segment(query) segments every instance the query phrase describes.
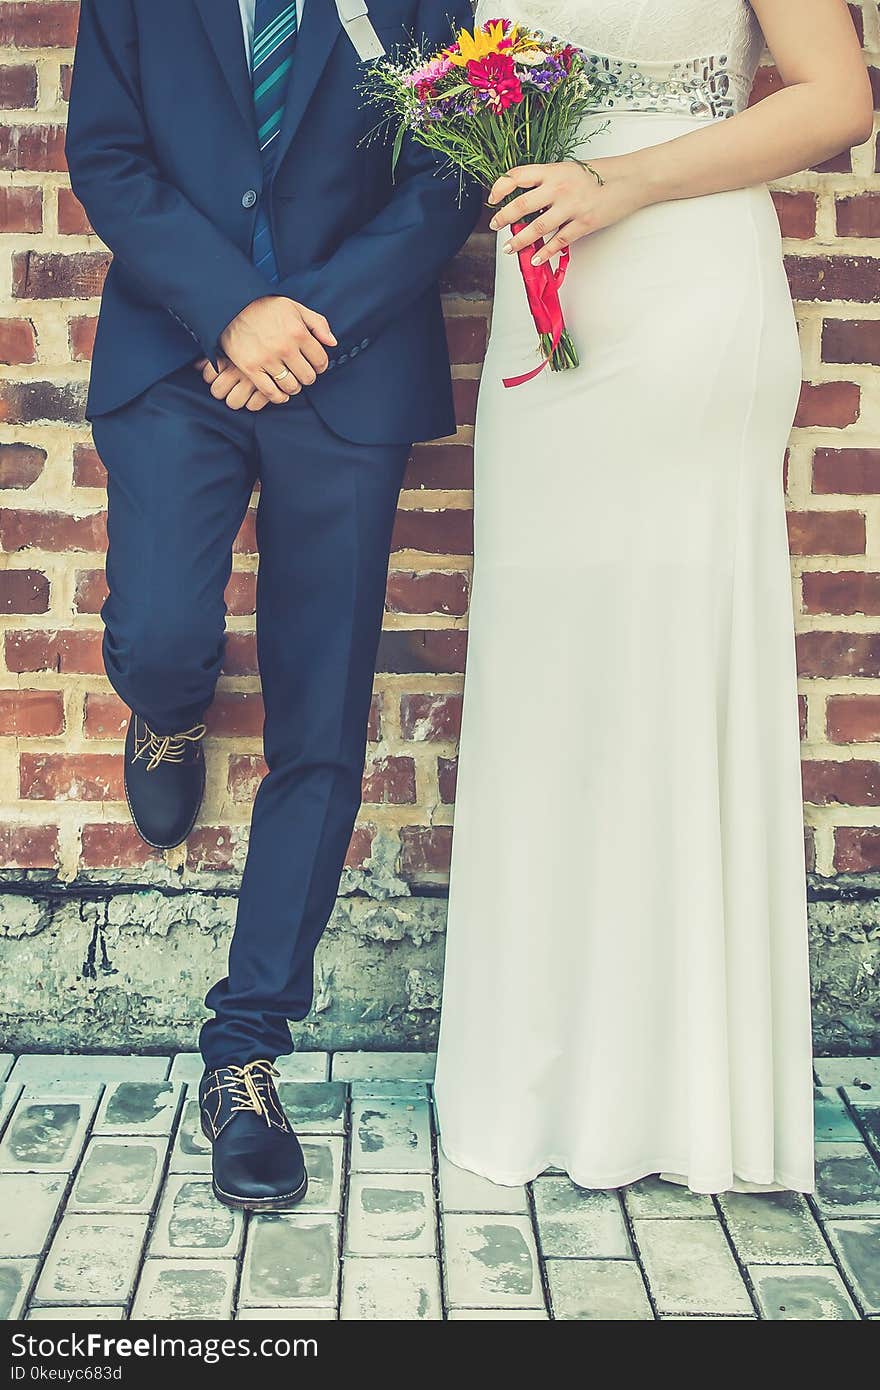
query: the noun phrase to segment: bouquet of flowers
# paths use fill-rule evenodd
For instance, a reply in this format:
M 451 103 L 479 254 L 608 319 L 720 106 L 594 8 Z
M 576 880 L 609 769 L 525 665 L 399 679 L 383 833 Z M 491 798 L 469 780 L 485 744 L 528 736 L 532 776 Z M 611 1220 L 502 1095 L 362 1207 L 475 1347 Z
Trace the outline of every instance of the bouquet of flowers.
M 389 121 L 397 121 L 392 161 L 396 164 L 405 136 L 443 155 L 449 167 L 488 186 L 515 165 L 569 160 L 585 139 L 583 121 L 597 103 L 581 52 L 574 47 L 504 19 L 494 19 L 470 32 L 462 29 L 449 47 L 427 54 L 417 46 L 407 53 L 373 63 L 366 86 L 368 99 L 384 107 Z M 530 260 L 542 242 L 519 251 L 519 261 L 529 305 L 537 329 L 542 361 L 532 372 L 503 381 L 507 387 L 531 379 L 547 365 L 555 372 L 578 366 L 577 351 L 564 322 L 558 295 L 568 264 L 568 248 L 562 251 L 556 271 L 547 262 L 535 268 Z M 515 235 L 526 223 L 514 222 L 511 229 Z

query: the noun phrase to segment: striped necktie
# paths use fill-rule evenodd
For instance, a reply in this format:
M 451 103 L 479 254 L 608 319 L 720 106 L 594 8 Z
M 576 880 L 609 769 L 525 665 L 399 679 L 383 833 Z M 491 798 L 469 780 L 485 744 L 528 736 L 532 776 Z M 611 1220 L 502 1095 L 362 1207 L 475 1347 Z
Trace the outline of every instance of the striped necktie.
M 297 30 L 297 10 L 295 0 L 255 0 L 252 60 L 252 73 L 255 111 L 263 171 L 263 189 L 267 189 L 274 165 L 275 151 L 283 113 Z M 252 251 L 253 262 L 272 283 L 278 283 L 279 276 L 264 197 L 258 208 Z

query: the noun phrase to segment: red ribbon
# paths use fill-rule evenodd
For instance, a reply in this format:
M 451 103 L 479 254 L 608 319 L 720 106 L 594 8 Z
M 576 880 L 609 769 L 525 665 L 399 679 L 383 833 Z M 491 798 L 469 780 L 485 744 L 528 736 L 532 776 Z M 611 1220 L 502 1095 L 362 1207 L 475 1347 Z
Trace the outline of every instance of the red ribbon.
M 566 246 L 560 254 L 558 267 L 555 272 L 548 261 L 536 266 L 532 264 L 532 258 L 545 243 L 539 238 L 535 243 L 519 250 L 517 254 L 530 310 L 539 335 L 551 335 L 551 351 L 537 367 L 522 375 L 503 379 L 503 385 L 508 388 L 520 385 L 536 377 L 548 364 L 561 339 L 565 325 L 558 292 L 565 279 L 569 260 L 569 250 Z M 514 236 L 523 230 L 527 222 L 514 222 L 510 228 Z

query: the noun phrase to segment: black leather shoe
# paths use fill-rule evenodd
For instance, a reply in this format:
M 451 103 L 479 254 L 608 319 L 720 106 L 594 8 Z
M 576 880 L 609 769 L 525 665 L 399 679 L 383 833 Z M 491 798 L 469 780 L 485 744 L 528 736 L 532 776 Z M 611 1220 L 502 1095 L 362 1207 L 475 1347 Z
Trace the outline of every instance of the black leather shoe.
M 202 1132 L 212 1144 L 213 1190 L 218 1200 L 227 1206 L 256 1211 L 288 1210 L 306 1195 L 308 1181 L 301 1146 L 280 1104 L 273 1078 L 279 1074 L 267 1060 L 256 1060 L 241 1067 L 232 1065 L 206 1071 L 201 1081 L 199 1093 Z
M 205 732 L 205 724 L 199 724 L 178 734 L 160 735 L 153 732 L 142 718 L 132 713 L 127 730 L 124 759 L 124 782 L 129 809 L 136 828 L 143 839 L 155 848 L 170 849 L 183 842 L 192 830 L 202 802 L 205 784 L 205 763 L 201 741 Z

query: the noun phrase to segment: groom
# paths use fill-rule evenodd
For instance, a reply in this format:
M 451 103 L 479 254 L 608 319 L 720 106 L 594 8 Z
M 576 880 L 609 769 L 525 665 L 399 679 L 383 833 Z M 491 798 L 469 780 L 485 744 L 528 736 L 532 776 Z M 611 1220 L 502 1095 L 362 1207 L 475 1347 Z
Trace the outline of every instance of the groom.
M 292 1049 L 287 1019 L 302 1019 L 311 1007 L 313 955 L 332 908 L 359 800 L 372 680 L 397 495 L 410 444 L 454 431 L 448 360 L 436 283 L 440 270 L 471 233 L 479 208 L 473 190 L 460 201 L 430 155 L 407 142 L 393 178 L 389 145 L 367 137 L 377 118 L 360 92 L 370 59 L 417 36 L 440 48 L 471 16 L 468 0 L 369 0 L 216 0 L 83 0 L 71 99 L 67 152 L 73 188 L 114 257 L 106 279 L 87 410 L 108 476 L 109 596 L 103 611 L 106 673 L 131 712 L 125 751 L 125 786 L 134 823 L 147 842 L 165 849 L 183 841 L 195 822 L 204 789 L 203 722 L 224 657 L 224 604 L 233 543 L 259 479 L 257 622 L 267 773 L 256 798 L 228 972 L 205 1000 L 214 1013 L 202 1028 L 201 1126 L 213 1145 L 215 1193 L 225 1203 L 257 1210 L 287 1206 L 303 1197 L 307 1182 L 301 1151 L 274 1090 L 272 1061 Z

